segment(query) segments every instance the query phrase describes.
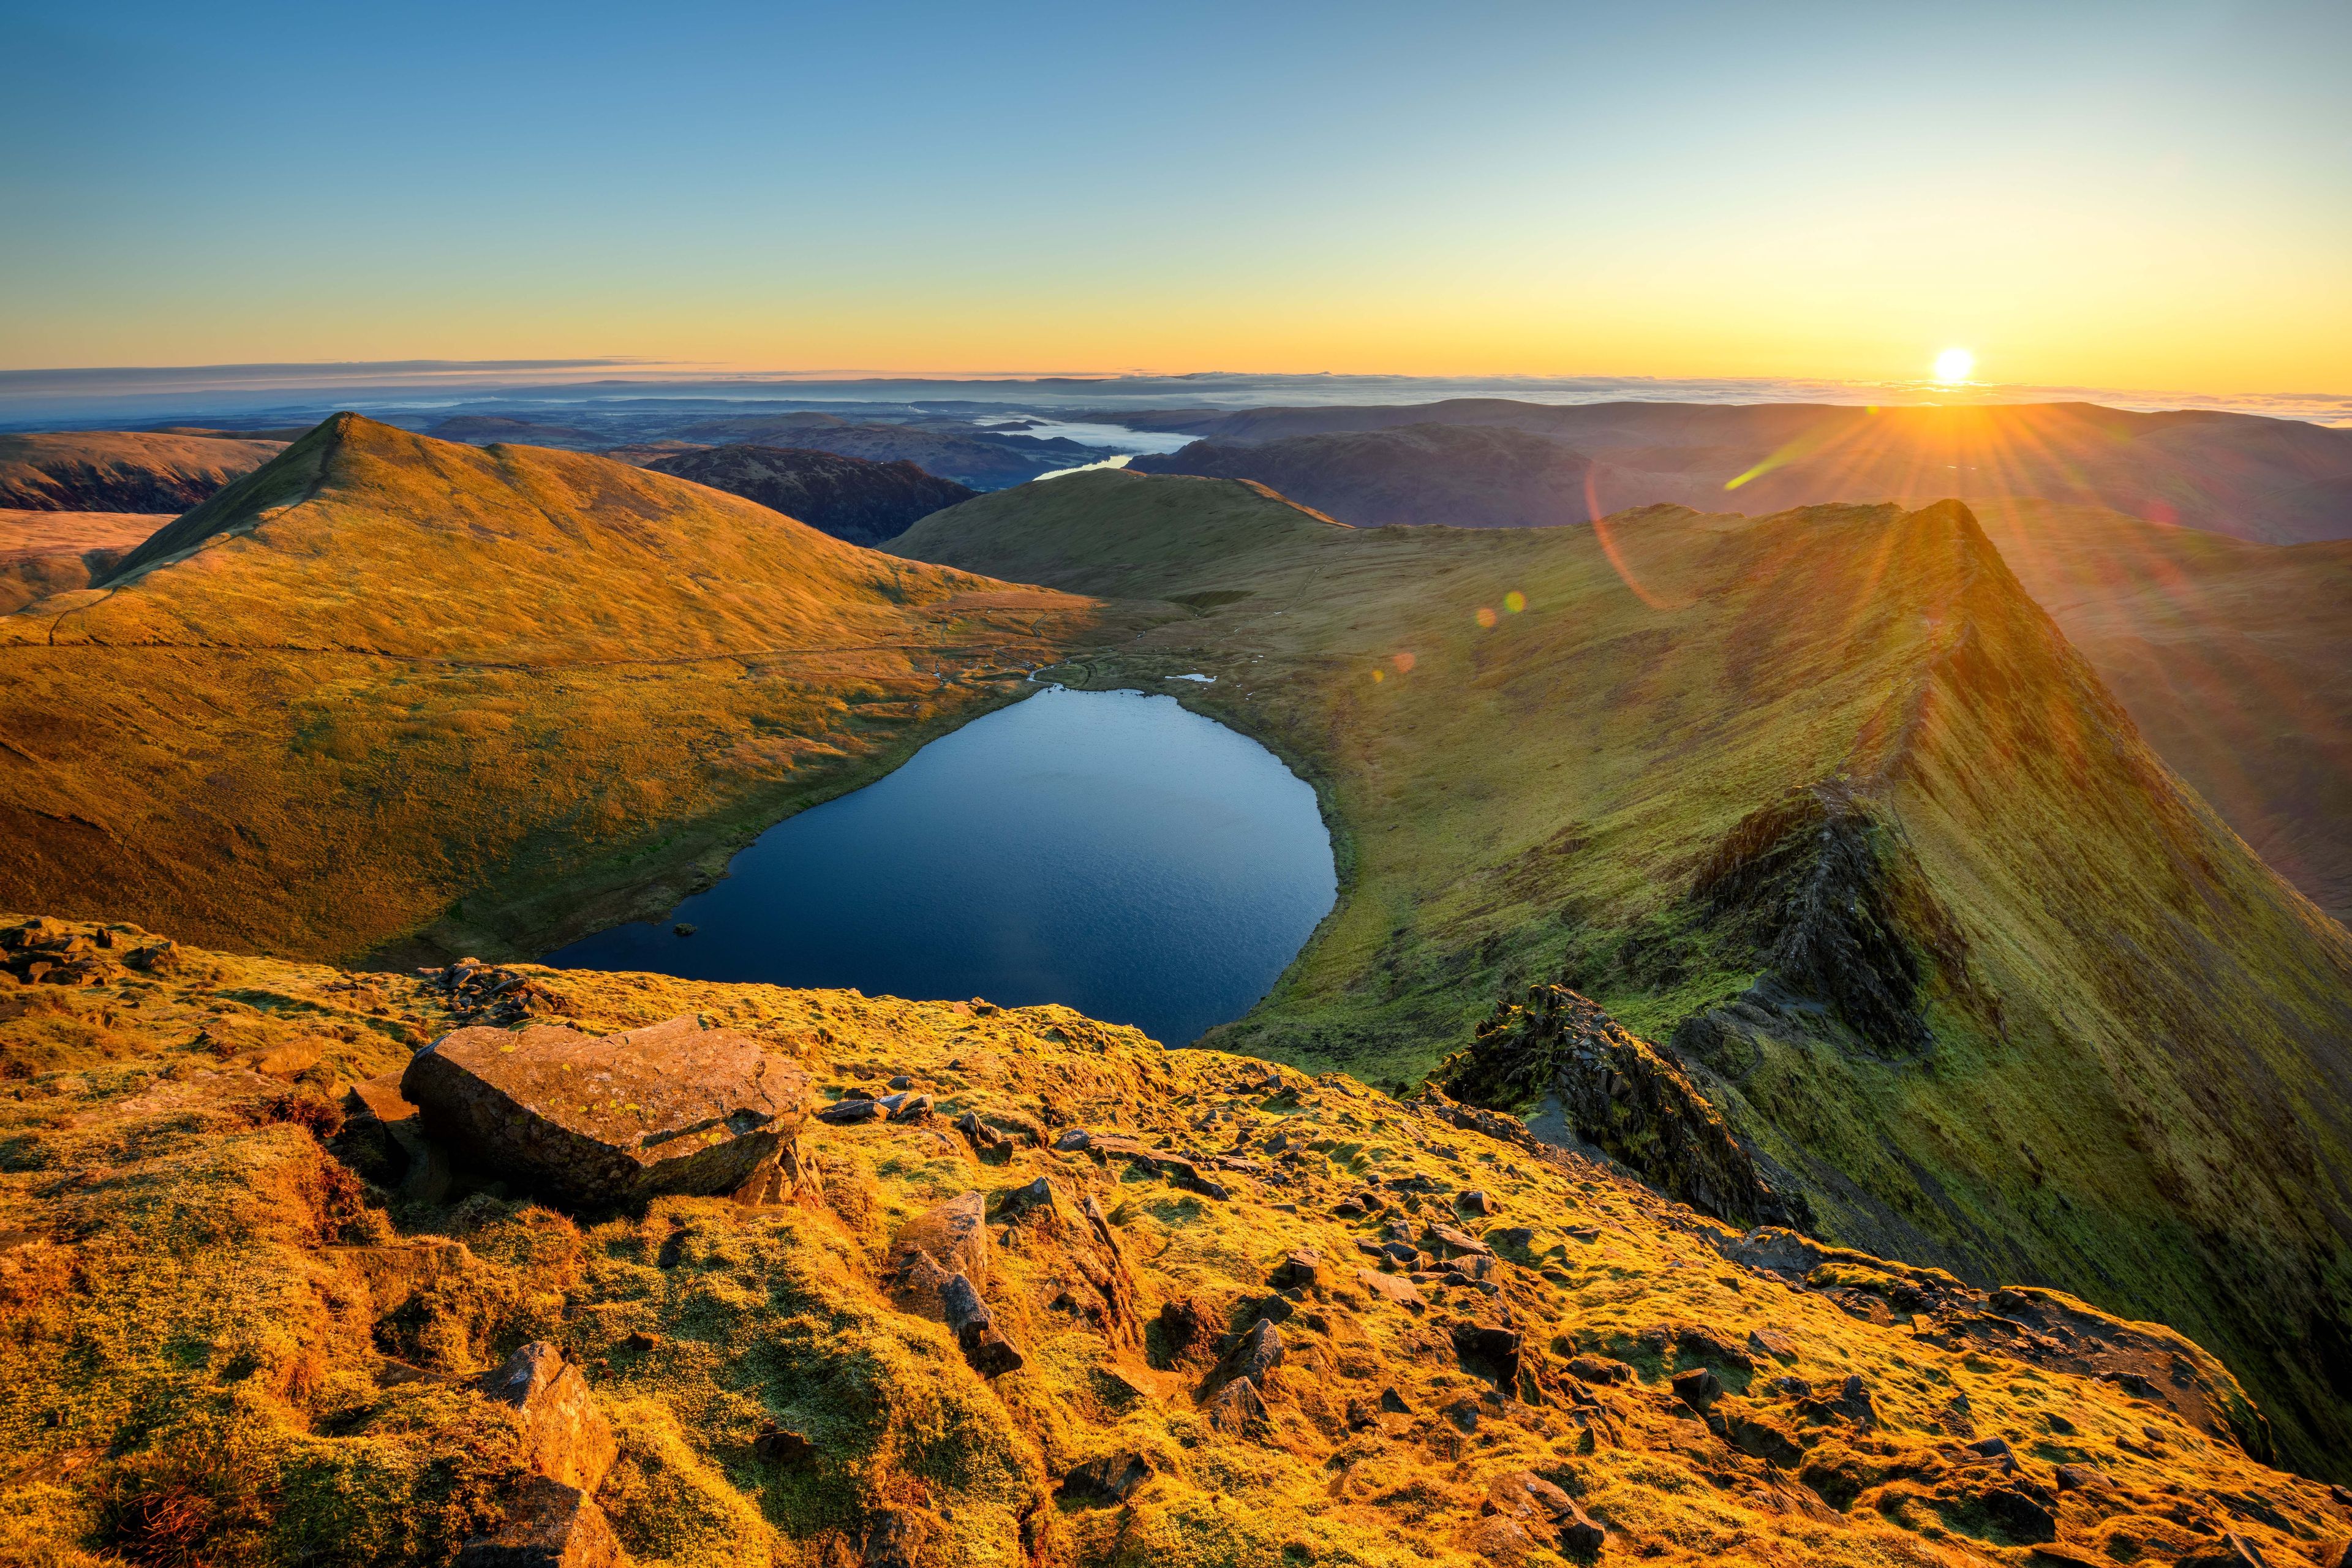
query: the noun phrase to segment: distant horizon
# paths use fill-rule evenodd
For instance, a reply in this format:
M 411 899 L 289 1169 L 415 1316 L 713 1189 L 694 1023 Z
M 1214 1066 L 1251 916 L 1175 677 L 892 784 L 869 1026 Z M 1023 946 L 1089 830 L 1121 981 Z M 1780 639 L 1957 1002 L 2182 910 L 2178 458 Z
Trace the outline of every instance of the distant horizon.
M 1559 404 L 1623 401 L 1980 406 L 2082 401 L 2134 412 L 2215 411 L 2352 427 L 2352 392 L 2207 393 L 2181 390 L 1914 380 L 1873 382 L 1809 377 L 1383 374 L 1195 370 L 931 372 L 724 367 L 610 356 L 557 359 L 334 361 L 142 366 L 87 366 L 0 370 L 0 429 L 64 428 L 79 421 L 150 422 L 182 417 L 301 417 L 342 407 L 421 413 L 499 403 L 541 408 L 635 398 L 859 405 L 964 402 L 1037 406 L 1243 408 L 1286 403 L 1398 405 L 1484 396 Z

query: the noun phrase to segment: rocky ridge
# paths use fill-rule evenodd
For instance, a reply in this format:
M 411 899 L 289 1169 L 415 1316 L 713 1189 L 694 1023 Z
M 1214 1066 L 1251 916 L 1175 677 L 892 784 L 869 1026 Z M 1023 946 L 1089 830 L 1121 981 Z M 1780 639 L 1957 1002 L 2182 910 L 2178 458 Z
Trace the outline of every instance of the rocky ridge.
M 352 1134 L 386 1116 L 432 1151 L 383 1079 L 478 1010 L 444 974 L 364 974 L 177 947 L 173 965 L 63 984 L 42 973 L 0 994 L 1 1553 L 51 1562 L 1091 1563 L 1722 1562 L 1772 1563 L 2339 1563 L 2352 1497 L 2262 1463 L 2259 1418 L 2221 1365 L 2180 1337 L 2043 1290 L 1976 1291 L 1944 1274 L 1711 1220 L 1575 1153 L 1538 1146 L 1511 1117 L 1206 1051 L 1172 1051 L 1072 1013 L 526 969 L 534 1022 L 599 1038 L 739 1037 L 810 1080 L 818 1110 L 792 1140 L 806 1181 L 657 1194 L 608 1210 L 532 1197 L 452 1156 L 437 1187 L 370 1166 Z M 103 953 L 163 945 L 123 926 L 7 921 Z

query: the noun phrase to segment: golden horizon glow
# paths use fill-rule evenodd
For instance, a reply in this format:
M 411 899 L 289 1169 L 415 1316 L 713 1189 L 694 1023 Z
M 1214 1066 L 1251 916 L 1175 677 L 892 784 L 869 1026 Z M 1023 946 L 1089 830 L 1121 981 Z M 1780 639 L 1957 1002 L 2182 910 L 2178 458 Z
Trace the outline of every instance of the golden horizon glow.
M 1939 383 L 1953 384 L 1968 382 L 1975 369 L 1976 358 L 1971 351 L 1957 346 L 1944 349 L 1936 356 L 1934 377 Z

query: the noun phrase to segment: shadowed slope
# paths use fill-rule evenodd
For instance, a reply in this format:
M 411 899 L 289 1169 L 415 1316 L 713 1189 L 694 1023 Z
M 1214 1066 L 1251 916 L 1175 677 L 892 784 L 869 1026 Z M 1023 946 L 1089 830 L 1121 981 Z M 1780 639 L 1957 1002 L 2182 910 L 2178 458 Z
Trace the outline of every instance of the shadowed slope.
M 1381 432 L 1302 436 L 1251 445 L 1197 442 L 1177 454 L 1139 456 L 1128 466 L 1138 472 L 1240 478 L 1257 481 L 1356 527 L 1437 522 L 1454 526 L 1545 526 L 1590 521 L 1590 462 L 1556 441 L 1509 428 L 1432 424 Z
M 999 701 L 1011 688 L 985 680 L 1040 661 L 1092 616 L 1081 602 L 883 556 L 836 541 L 749 501 L 583 454 L 445 444 L 341 415 L 152 539 L 101 589 L 56 595 L 0 621 L 0 818 L 23 850 L 0 865 L 0 897 L 163 920 L 215 942 L 349 956 L 442 923 L 428 940 L 531 950 L 670 903 L 775 817 L 868 779 L 934 733 Z
M 1210 1042 L 1382 1078 L 1414 1078 L 1529 981 L 1565 978 L 1654 1039 L 1681 1042 L 1706 1088 L 1837 1235 L 1975 1273 L 2034 1277 L 2211 1337 L 2260 1386 L 2302 1463 L 2346 1451 L 2352 1386 L 2352 938 L 2290 889 L 2169 775 L 1961 508 L 1822 507 L 1755 520 L 1654 507 L 1583 531 L 1390 529 L 1272 539 L 1239 558 L 1221 520 L 1191 545 L 1182 480 L 1077 475 L 1025 519 L 1010 497 L 940 513 L 896 543 L 904 552 L 1024 576 L 1054 552 L 1037 533 L 1058 521 L 1069 565 L 1044 581 L 1210 606 L 1071 672 L 1102 684 L 1201 669 L 1220 679 L 1185 699 L 1267 741 L 1318 785 L 1343 858 L 1342 902 L 1265 1005 Z M 1810 847 L 1828 821 L 1845 822 L 1840 862 Z
M 971 488 L 929 474 L 909 461 L 878 463 L 833 453 L 777 447 L 741 444 L 656 458 L 643 464 L 647 469 L 695 481 L 752 500 L 851 542 L 873 546 L 896 535 L 925 515 L 974 497 Z
M 282 442 L 161 432 L 85 431 L 0 435 L 0 509 L 74 511 L 175 513 L 202 502 L 224 486 L 266 463 L 282 448 Z
M 2143 736 L 2274 868 L 2341 921 L 2352 915 L 2352 541 L 2273 547 L 2150 522 L 2098 509 L 2024 502 L 1979 512 L 2008 564 L 2126 708 Z
M 1666 502 L 1708 509 L 1732 504 L 1754 515 L 1798 505 L 1894 500 L 1916 505 L 1951 495 L 1979 505 L 2028 499 L 2104 507 L 2147 519 L 2278 542 L 2352 537 L 2352 432 L 2294 421 L 2196 410 L 2144 415 L 2086 404 L 1884 407 L 1622 403 L 1558 406 L 1496 399 L 1456 399 L 1424 405 L 1245 409 L 1201 426 L 1198 412 L 1180 416 L 1181 426 L 1222 447 L 1340 432 L 1383 432 L 1386 446 L 1411 446 L 1399 429 L 1434 424 L 1506 428 L 1549 437 L 1591 461 L 1599 512 Z M 1454 523 L 1458 491 L 1428 511 L 1387 521 Z M 1223 470 L 1264 479 L 1244 466 Z

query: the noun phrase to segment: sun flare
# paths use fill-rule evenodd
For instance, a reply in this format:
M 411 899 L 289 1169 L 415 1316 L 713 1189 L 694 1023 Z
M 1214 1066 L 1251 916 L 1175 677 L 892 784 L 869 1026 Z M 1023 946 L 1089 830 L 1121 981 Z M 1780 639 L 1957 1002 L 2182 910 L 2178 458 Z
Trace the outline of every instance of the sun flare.
M 1975 355 L 1965 348 L 1952 347 L 1940 352 L 1935 359 L 1934 377 L 1938 383 L 1956 384 L 1967 382 L 1975 367 Z

